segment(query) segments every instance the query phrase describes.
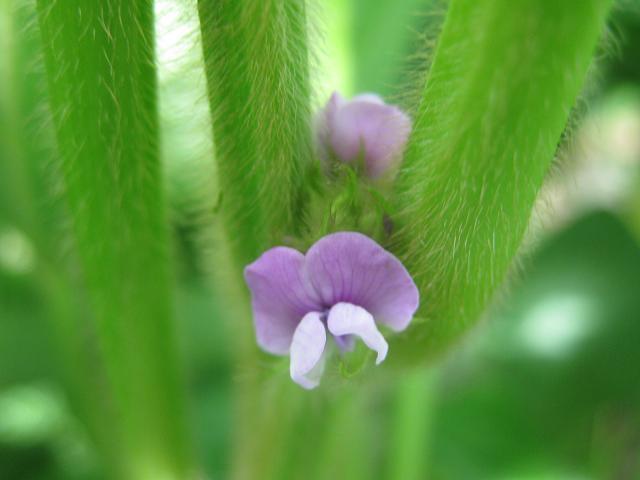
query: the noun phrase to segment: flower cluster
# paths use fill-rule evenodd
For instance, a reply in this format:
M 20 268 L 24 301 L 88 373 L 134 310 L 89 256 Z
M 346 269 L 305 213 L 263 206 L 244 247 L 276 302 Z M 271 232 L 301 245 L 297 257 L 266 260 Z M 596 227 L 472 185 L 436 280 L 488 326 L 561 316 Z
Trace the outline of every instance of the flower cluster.
M 295 382 L 309 390 L 319 385 L 328 351 L 335 345 L 342 353 L 351 350 L 357 338 L 377 354 L 376 365 L 385 360 L 389 346 L 377 326 L 384 325 L 397 333 L 407 327 L 420 304 L 418 291 L 410 275 L 399 260 L 366 235 L 354 232 L 338 232 L 322 237 L 304 254 L 290 247 L 274 247 L 245 268 L 245 280 L 250 290 L 257 341 L 262 349 L 276 355 L 290 355 L 290 375 Z M 367 177 L 374 179 L 389 175 L 400 160 L 411 128 L 410 118 L 396 107 L 385 104 L 379 97 L 369 94 L 358 96 L 348 102 L 335 92 L 318 118 L 317 134 L 324 162 L 335 160 L 353 165 L 360 162 Z

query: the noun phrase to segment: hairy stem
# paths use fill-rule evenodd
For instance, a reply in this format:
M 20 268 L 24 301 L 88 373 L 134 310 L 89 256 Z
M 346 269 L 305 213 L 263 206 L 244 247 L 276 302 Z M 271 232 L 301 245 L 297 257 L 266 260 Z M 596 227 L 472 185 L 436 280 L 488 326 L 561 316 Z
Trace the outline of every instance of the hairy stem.
M 479 2 L 468 0 L 452 0 L 432 66 L 427 78 L 406 155 L 405 163 L 397 184 L 398 204 L 396 247 L 423 292 L 421 314 L 428 320 L 412 330 L 401 350 L 411 359 L 424 358 L 441 349 L 477 320 L 503 278 L 521 242 L 538 191 L 554 155 L 572 107 L 581 88 L 610 6 L 611 0 L 564 1 L 546 0 L 490 0 Z
M 221 194 L 220 207 L 237 266 L 243 267 L 274 243 L 283 243 L 284 236 L 291 233 L 295 223 L 300 221 L 300 189 L 304 168 L 311 154 L 308 57 L 305 0 L 198 0 L 205 63 Z
M 111 429 L 118 446 L 121 478 L 186 478 L 191 470 L 189 448 L 185 429 L 184 408 L 172 320 L 168 247 L 158 148 L 158 129 L 153 41 L 153 12 L 151 0 L 131 2 L 120 0 L 82 2 L 37 0 L 51 105 L 65 189 L 82 276 L 88 295 L 87 320 L 96 320 L 95 332 L 100 348 L 98 360 L 106 370 L 105 393 L 111 397 L 112 410 L 103 413 L 111 418 Z

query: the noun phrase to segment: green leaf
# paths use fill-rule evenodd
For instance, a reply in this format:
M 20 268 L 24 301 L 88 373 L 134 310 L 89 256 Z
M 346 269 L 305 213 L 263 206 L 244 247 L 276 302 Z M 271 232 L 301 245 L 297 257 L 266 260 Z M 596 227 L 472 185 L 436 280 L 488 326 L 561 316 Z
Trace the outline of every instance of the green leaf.
M 153 6 L 151 0 L 82 2 L 38 0 L 37 4 L 51 104 L 64 182 L 64 193 L 70 211 L 74 243 L 78 252 L 81 276 L 88 290 L 88 317 L 95 320 L 100 359 L 106 371 L 106 394 L 111 396 L 113 411 L 106 412 L 116 443 L 121 478 L 186 478 L 191 471 L 189 447 L 185 430 L 183 398 L 171 314 L 170 278 L 167 258 L 169 253 L 158 149 L 158 129 L 153 32 Z
M 443 348 L 475 322 L 502 281 L 526 229 L 531 210 L 585 77 L 611 2 L 607 0 L 570 1 L 540 0 L 490 0 L 486 1 L 452 0 L 432 66 L 427 78 L 397 188 L 398 206 L 396 245 L 403 260 L 412 273 L 422 293 L 421 315 L 428 317 L 425 325 L 410 332 L 399 349 L 412 358 L 424 358 Z
M 237 266 L 242 267 L 254 259 L 268 247 L 276 243 L 283 243 L 284 236 L 300 225 L 301 198 L 300 191 L 305 166 L 311 157 L 309 64 L 307 46 L 306 3 L 298 0 L 269 0 L 258 2 L 247 0 L 198 0 L 205 66 L 207 76 L 222 202 L 221 211 Z

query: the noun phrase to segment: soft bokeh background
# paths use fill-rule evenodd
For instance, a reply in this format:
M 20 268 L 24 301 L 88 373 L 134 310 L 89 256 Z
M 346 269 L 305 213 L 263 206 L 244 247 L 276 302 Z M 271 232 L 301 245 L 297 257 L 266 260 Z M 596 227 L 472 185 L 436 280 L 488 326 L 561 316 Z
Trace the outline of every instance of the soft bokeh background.
M 601 48 L 589 83 L 534 214 L 531 229 L 508 284 L 482 322 L 459 345 L 427 370 L 412 370 L 389 384 L 369 386 L 363 394 L 336 406 L 333 414 L 344 419 L 344 428 L 334 433 L 337 445 L 352 445 L 347 459 L 331 451 L 331 436 L 318 450 L 318 466 L 326 458 L 340 463 L 324 469 L 326 474 L 340 470 L 339 478 L 436 479 L 640 479 L 640 6 L 629 1 L 613 11 L 607 43 Z M 58 196 L 37 31 L 29 2 L 0 1 L 0 346 L 0 479 L 99 479 L 104 471 L 81 418 L 66 393 L 49 319 L 64 312 L 67 292 L 56 281 L 56 265 L 50 256 L 48 239 L 61 237 L 65 222 Z M 233 361 L 224 309 L 211 280 L 217 268 L 210 251 L 217 237 L 215 172 L 196 21 L 190 2 L 158 0 L 156 11 L 164 167 L 175 253 L 175 303 L 187 373 L 192 425 L 206 477 L 227 478 L 231 458 Z M 435 36 L 445 8 L 428 0 L 327 0 L 319 7 L 317 31 L 327 33 L 316 68 L 321 74 L 318 103 L 335 87 L 348 94 L 372 90 L 403 102 L 401 87 L 411 83 L 415 48 Z M 300 478 L 285 460 L 279 478 Z M 34 222 L 33 212 L 45 212 L 48 223 Z M 322 467 L 314 469 L 318 478 L 324 478 Z

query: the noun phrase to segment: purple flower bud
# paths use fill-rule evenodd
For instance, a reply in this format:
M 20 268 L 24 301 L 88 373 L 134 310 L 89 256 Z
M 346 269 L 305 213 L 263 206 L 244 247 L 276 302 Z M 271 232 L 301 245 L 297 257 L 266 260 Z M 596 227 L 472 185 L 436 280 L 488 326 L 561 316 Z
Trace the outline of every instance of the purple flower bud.
M 339 232 L 324 237 L 315 243 L 305 255 L 294 249 L 286 247 L 276 247 L 269 250 L 245 269 L 245 279 L 251 292 L 253 313 L 258 345 L 271 354 L 290 355 L 290 373 L 293 380 L 304 388 L 311 389 L 317 386 L 323 371 L 328 341 L 332 339 L 341 351 L 350 349 L 357 337 L 377 353 L 376 364 L 382 362 L 387 355 L 388 345 L 376 325 L 383 324 L 395 331 L 401 331 L 407 327 L 419 305 L 419 293 L 410 275 L 398 259 L 365 235 L 353 232 Z
M 397 107 L 385 104 L 381 98 L 374 94 L 362 94 L 347 102 L 339 93 L 334 92 L 318 119 L 317 132 L 321 150 L 326 157 L 328 152 L 346 163 L 354 163 L 360 159 L 364 159 L 365 173 L 371 178 L 378 178 L 390 171 L 401 159 L 411 128 L 411 119 Z

